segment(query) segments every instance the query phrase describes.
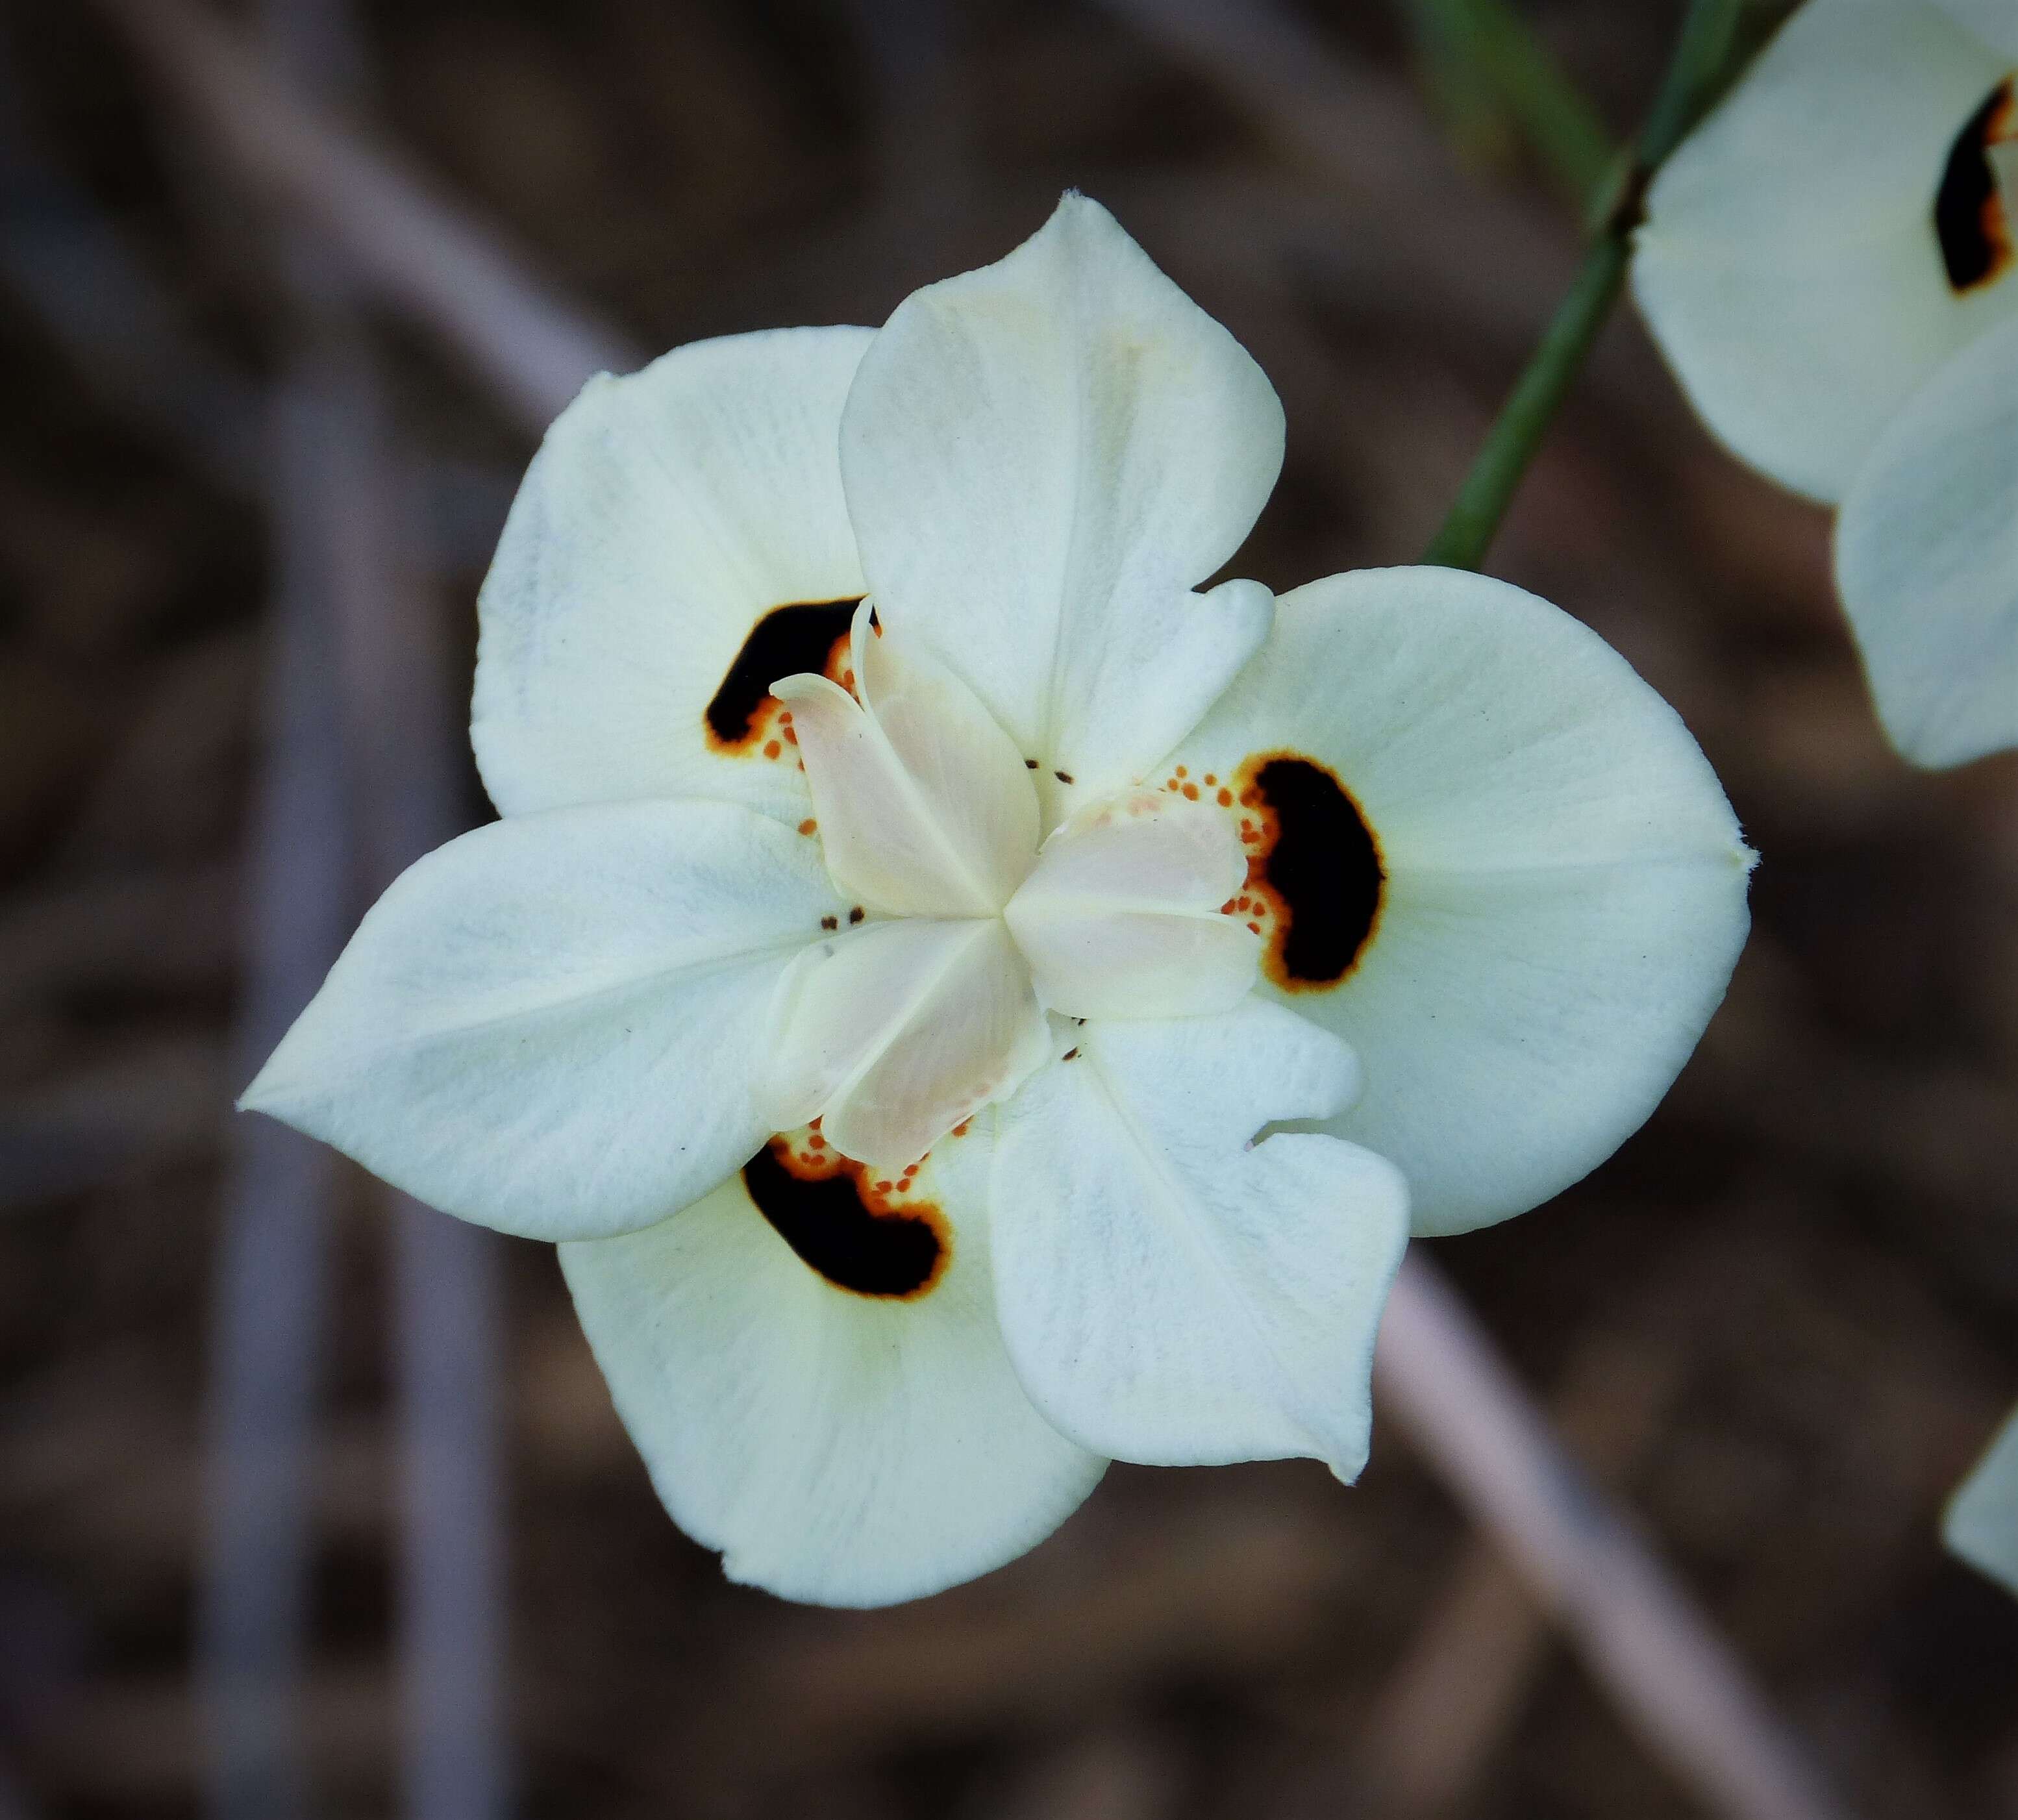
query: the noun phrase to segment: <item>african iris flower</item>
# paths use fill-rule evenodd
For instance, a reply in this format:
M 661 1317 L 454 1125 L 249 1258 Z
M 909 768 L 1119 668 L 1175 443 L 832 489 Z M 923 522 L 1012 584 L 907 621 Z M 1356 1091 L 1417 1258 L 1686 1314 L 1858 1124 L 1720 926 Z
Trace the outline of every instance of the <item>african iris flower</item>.
M 1904 755 L 1922 765 L 1947 766 L 2018 743 L 2018 0 L 1807 0 L 1716 111 L 1663 168 L 1651 186 L 1634 257 L 1635 290 L 1655 335 L 1708 426 L 1737 454 L 1788 487 L 1837 508 L 1835 578 L 1886 731 Z
M 1350 1478 L 1366 1457 L 1372 1339 L 1409 1228 L 1448 1232 L 1519 1212 L 1588 1171 L 1645 1117 L 1695 1043 L 1742 943 L 1749 859 L 1715 777 L 1676 716 L 1594 635 L 1530 595 L 1472 575 L 1419 568 L 1330 577 L 1277 600 L 1250 581 L 1197 590 L 1241 545 L 1281 465 L 1283 413 L 1257 365 L 1090 201 L 1069 196 L 1040 233 L 996 265 L 920 291 L 882 327 L 773 331 L 682 347 L 631 378 L 595 381 L 555 425 L 528 472 L 483 594 L 472 738 L 500 820 L 420 861 L 379 902 L 247 1097 L 439 1208 L 508 1232 L 552 1240 L 616 1402 L 672 1515 L 741 1578 L 796 1597 L 863 1605 L 921 1594 L 1032 1547 L 1084 1498 L 1111 1457 L 1169 1464 L 1310 1455 Z

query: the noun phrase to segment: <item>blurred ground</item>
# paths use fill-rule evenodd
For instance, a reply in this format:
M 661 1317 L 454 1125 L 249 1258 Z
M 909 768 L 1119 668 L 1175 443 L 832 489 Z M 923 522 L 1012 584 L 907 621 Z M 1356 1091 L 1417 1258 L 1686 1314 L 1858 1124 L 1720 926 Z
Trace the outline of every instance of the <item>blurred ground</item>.
M 1627 313 L 1532 475 L 1492 564 L 1593 624 L 1674 702 L 1709 753 L 1760 852 L 1755 935 L 1729 1001 L 1668 1105 L 1611 1163 L 1555 1206 L 1437 1250 L 1592 1462 L 1611 1478 L 1867 1816 L 2018 1815 L 2018 1608 L 1938 1551 L 1938 1505 L 2018 1390 L 2018 762 L 1915 776 L 1881 745 L 1827 583 L 1825 519 L 1732 467 L 1694 426 Z M 1499 121 L 1463 118 L 1464 168 L 1438 151 L 1405 38 L 1386 8 L 1330 2 L 1307 13 L 1365 99 L 1343 183 L 1237 72 L 1199 66 L 1117 5 L 725 0 L 381 0 L 367 14 L 378 120 L 575 290 L 653 346 L 776 322 L 880 320 L 913 285 L 1006 251 L 1069 183 L 1098 195 L 1270 371 L 1289 413 L 1289 469 L 1241 569 L 1274 584 L 1411 558 L 1425 541 L 1575 255 L 1560 209 Z M 526 1816 L 1145 1820 L 1373 1814 L 1372 1763 L 1462 1756 L 1439 1714 L 1475 1739 L 1447 1811 L 1485 1820 L 1691 1813 L 1561 1647 L 1531 1633 L 1439 1489 L 1391 1438 L 1354 1492 L 1307 1464 L 1181 1473 L 1120 1468 L 1058 1538 L 1008 1571 L 924 1605 L 866 1616 L 797 1609 L 734 1587 L 662 1517 L 590 1363 L 548 1250 L 518 1243 L 509 1254 L 513 1711 Z M 8 284 L 0 283 L 0 1813 L 142 1820 L 195 1814 L 197 1735 L 188 1683 L 204 1339 L 239 950 L 238 892 L 269 577 L 265 518 Z M 229 378 L 262 382 L 279 352 L 275 281 L 258 219 L 143 93 L 122 54 L 64 0 L 15 0 L 5 16 L 12 140 L 79 184 Z M 313 1735 L 331 1815 L 389 1811 L 397 1709 L 389 1659 L 386 1232 L 360 1178 L 341 1235 L 336 1355 L 319 1458 Z M 1532 11 L 1619 129 L 1651 87 L 1677 8 L 1553 0 Z M 388 331 L 410 444 L 508 486 L 528 444 L 410 334 Z M 476 486 L 476 535 L 447 536 L 438 610 L 466 646 L 491 490 Z M 53 206 L 7 172 L 11 237 Z

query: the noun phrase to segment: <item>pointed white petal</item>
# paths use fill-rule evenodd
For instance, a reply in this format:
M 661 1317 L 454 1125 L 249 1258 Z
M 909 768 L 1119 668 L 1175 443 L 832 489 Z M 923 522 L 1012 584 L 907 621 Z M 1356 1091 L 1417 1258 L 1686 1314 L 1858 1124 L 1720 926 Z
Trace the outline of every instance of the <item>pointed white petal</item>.
M 1352 1091 L 1353 1064 L 1345 1046 L 1293 1014 L 1253 998 L 1221 1017 L 1087 1024 L 1077 1057 L 1043 1070 L 1001 1111 L 993 1204 L 994 1257 L 1004 1333 L 1018 1373 L 1039 1408 L 1065 1432 L 1101 1453 L 1146 1464 L 1202 1464 L 1304 1455 L 1322 1458 L 1348 1479 L 1364 1465 L 1369 1431 L 1369 1371 L 1380 1308 L 1406 1240 L 1406 1189 L 1392 1166 L 1356 1146 L 1311 1134 L 1278 1134 L 1245 1148 L 1268 1120 L 1333 1113 Z
M 870 924 L 823 940 L 801 955 L 784 976 L 776 999 L 769 1038 L 771 1057 L 765 1105 L 773 1125 L 782 1130 L 819 1116 L 826 1137 L 846 1156 L 900 1169 L 981 1107 L 1009 1092 L 1051 1053 L 1050 1032 L 1023 963 L 999 918 L 959 921 L 909 918 Z
M 1658 341 L 1708 426 L 1737 454 L 1788 486 L 1828 502 L 1839 499 L 1877 434 L 1923 379 L 1966 342 L 2018 306 L 2018 279 L 2009 275 L 1961 295 L 1951 287 L 1933 219 L 1934 201 L 1956 136 L 2009 71 L 2009 60 L 1920 0 L 1811 0 L 1796 13 L 1727 100 L 1667 162 L 1651 186 L 1633 266 L 1636 295 Z
M 645 1226 L 707 1192 L 749 1156 L 773 1127 L 757 1105 L 766 1015 L 777 982 L 790 960 L 839 910 L 814 841 L 734 805 L 671 802 L 602 805 L 516 818 L 476 830 L 421 859 L 396 880 L 366 917 L 320 991 L 248 1090 L 243 1102 L 336 1146 L 395 1185 L 449 1213 L 508 1232 L 542 1239 L 598 1236 Z
M 866 603 L 858 611 L 852 642 L 861 704 L 824 675 L 804 675 L 778 678 L 772 692 L 792 711 L 830 867 L 837 881 L 871 907 L 902 915 L 993 916 L 1029 871 L 1037 845 L 1038 801 L 1028 770 L 1016 750 L 966 685 L 923 652 L 906 650 L 872 628 Z
M 852 518 L 882 619 L 892 633 L 923 640 L 978 692 L 1051 791 L 1061 770 L 1082 791 L 1123 786 L 1192 724 L 1266 634 L 1269 596 L 1252 584 L 1228 584 L 1201 599 L 1190 592 L 1235 553 L 1271 489 L 1282 458 L 1282 411 L 1264 376 L 1238 344 L 1163 276 L 1101 207 L 1072 194 L 1035 237 L 997 264 L 924 288 L 900 305 L 866 355 L 843 417 L 842 465 Z
M 1350 1041 L 1366 1073 L 1365 1097 L 1325 1128 L 1393 1159 L 1409 1178 L 1418 1233 L 1458 1232 L 1524 1211 L 1589 1171 L 1641 1123 L 1667 1090 L 1720 999 L 1747 930 L 1748 853 L 1714 775 L 1678 718 L 1600 639 L 1545 602 L 1496 580 L 1420 567 L 1335 576 L 1282 598 L 1271 642 L 1177 754 L 1193 773 L 1235 778 L 1255 826 L 1256 897 L 1271 902 L 1264 985 Z
M 502 813 L 655 795 L 727 798 L 794 823 L 806 813 L 803 779 L 764 692 L 774 675 L 819 668 L 864 588 L 839 481 L 837 439 L 841 405 L 870 331 L 822 328 L 769 331 L 690 344 L 628 377 L 595 378 L 553 425 L 520 487 L 482 595 L 472 740 L 486 787 Z M 766 617 L 788 604 L 831 602 L 838 606 Z
M 1918 765 L 1948 766 L 2018 744 L 2018 318 L 1966 348 L 1924 385 L 1880 439 L 1845 499 L 1835 530 L 1835 570 L 1839 591 L 1864 659 L 1882 723 L 1902 753 Z
M 1952 1496 L 1943 1516 L 1942 1540 L 1953 1553 L 2018 1595 L 2018 1411 L 2006 1420 L 1990 1446 Z
M 1163 790 L 1138 787 L 1085 809 L 1053 833 L 1035 869 L 1007 906 L 1004 917 L 1032 971 L 1040 997 L 1048 1009 L 1069 1016 L 1137 1018 L 1190 1016 L 1231 1009 L 1254 985 L 1261 939 L 1244 921 L 1224 913 L 1245 878 L 1246 861 L 1234 815 L 1226 809 Z
M 695 1539 L 723 1551 L 728 1576 L 788 1597 L 838 1605 L 874 1605 L 924 1595 L 984 1572 L 1033 1547 L 1068 1516 L 1096 1484 L 1105 1463 L 1060 1437 L 1033 1409 L 1007 1364 L 994 1319 L 985 1209 L 989 1144 L 985 1119 L 934 1152 L 903 1196 L 878 1198 L 846 1175 L 797 1207 L 776 1171 L 757 1182 L 797 1245 L 837 1275 L 894 1288 L 913 1281 L 914 1239 L 935 1236 L 947 1252 L 930 1286 L 909 1297 L 851 1293 L 805 1261 L 759 1209 L 741 1175 L 667 1221 L 627 1237 L 562 1247 L 561 1261 L 590 1343 L 668 1512 Z M 871 1217 L 873 1206 L 912 1204 L 931 1210 L 926 1220 Z

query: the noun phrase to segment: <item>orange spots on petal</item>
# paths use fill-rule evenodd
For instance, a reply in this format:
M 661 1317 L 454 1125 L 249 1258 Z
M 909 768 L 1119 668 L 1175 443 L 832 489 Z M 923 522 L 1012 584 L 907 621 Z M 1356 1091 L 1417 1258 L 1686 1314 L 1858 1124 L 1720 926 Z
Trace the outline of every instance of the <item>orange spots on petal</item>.
M 769 693 L 770 684 L 783 675 L 819 669 L 830 663 L 836 644 L 845 648 L 849 624 L 858 601 L 852 599 L 789 603 L 771 610 L 756 621 L 703 713 L 703 733 L 709 749 L 726 755 L 754 755 L 764 747 L 772 727 L 780 723 L 783 705 Z
M 1229 789 L 1222 787 L 1217 790 L 1217 800 L 1219 805 L 1223 807 L 1231 807 L 1235 801 L 1232 794 Z
M 913 1300 L 929 1292 L 942 1277 L 951 1254 L 951 1232 L 938 1207 L 925 1201 L 891 1205 L 892 1183 L 868 1181 L 866 1166 L 825 1150 L 823 1141 L 812 1133 L 802 1151 L 787 1134 L 776 1137 L 742 1170 L 743 1184 L 760 1214 L 802 1262 L 837 1289 L 876 1300 Z
M 1195 801 L 1199 799 L 1200 793 L 1199 786 L 1195 783 L 1186 783 L 1183 787 L 1181 794 L 1186 799 Z
M 763 748 L 763 755 L 768 759 L 775 759 L 781 756 L 782 748 L 780 743 L 775 739 L 766 742 Z
M 815 834 L 817 829 L 817 820 L 813 818 L 807 818 L 797 823 L 797 832 L 803 836 L 810 836 Z
M 1275 751 L 1251 754 L 1240 767 L 1241 801 L 1260 809 L 1258 831 L 1244 819 L 1242 838 L 1249 845 L 1247 893 L 1239 902 L 1255 912 L 1249 927 L 1267 940 L 1263 968 L 1278 986 L 1291 991 L 1330 990 L 1350 975 L 1375 934 L 1385 899 L 1386 873 L 1379 845 L 1357 802 L 1330 769 L 1300 753 Z

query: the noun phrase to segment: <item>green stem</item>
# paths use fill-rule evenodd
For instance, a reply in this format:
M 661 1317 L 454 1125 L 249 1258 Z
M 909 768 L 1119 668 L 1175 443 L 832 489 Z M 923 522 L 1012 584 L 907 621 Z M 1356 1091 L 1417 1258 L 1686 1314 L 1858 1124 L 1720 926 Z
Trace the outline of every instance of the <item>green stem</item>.
M 1480 565 L 1560 405 L 1575 382 L 1623 286 L 1630 256 L 1630 240 L 1647 183 L 1712 100 L 1723 77 L 1741 0 L 1692 0 L 1668 67 L 1636 147 L 1618 162 L 1605 189 L 1592 244 L 1575 278 L 1491 429 L 1450 511 L 1425 554 L 1425 562 L 1463 569 Z
M 1466 66 L 1497 98 L 1528 139 L 1561 188 L 1581 204 L 1614 165 L 1615 150 L 1601 117 L 1506 0 L 1408 0 L 1423 38 Z
M 1561 403 L 1579 376 L 1587 351 L 1603 327 L 1622 286 L 1628 262 L 1628 248 L 1624 237 L 1608 233 L 1592 246 L 1566 295 L 1491 429 L 1445 520 L 1423 556 L 1427 563 L 1465 569 L 1478 567 Z

